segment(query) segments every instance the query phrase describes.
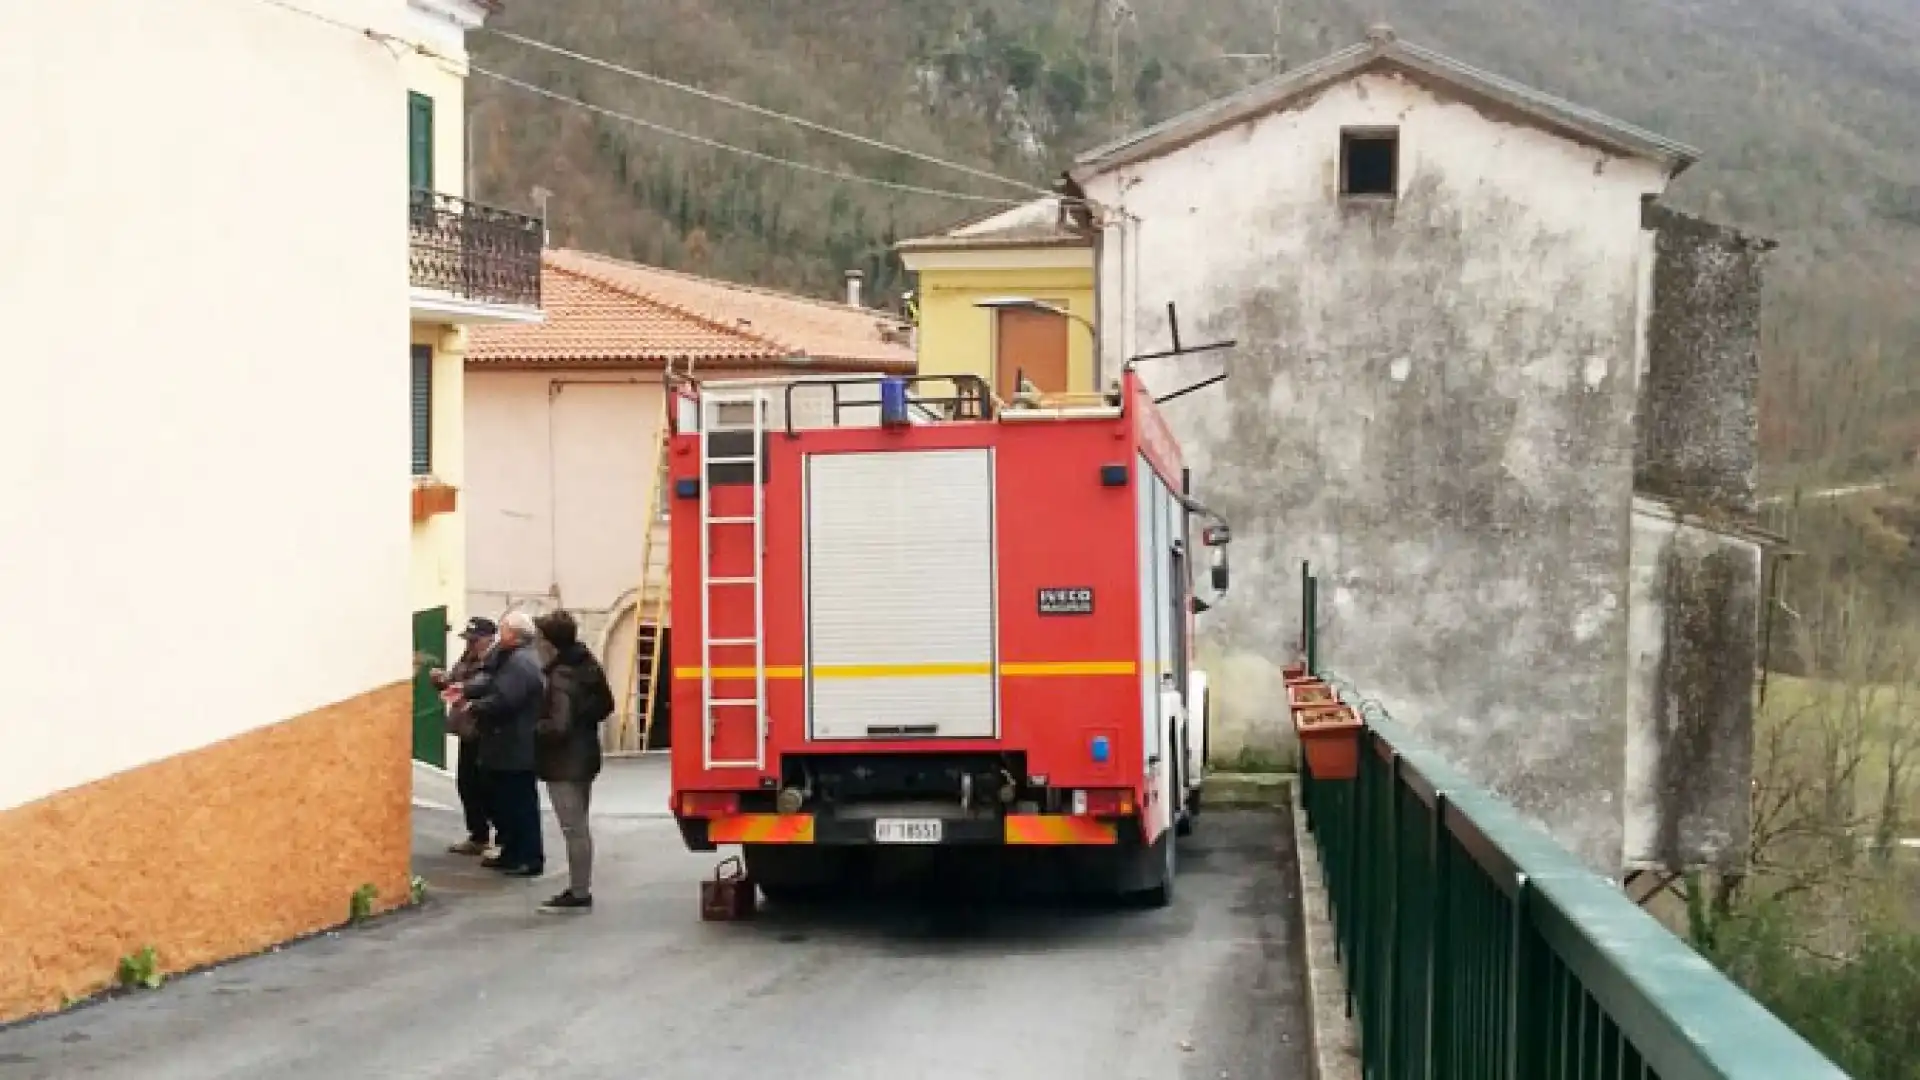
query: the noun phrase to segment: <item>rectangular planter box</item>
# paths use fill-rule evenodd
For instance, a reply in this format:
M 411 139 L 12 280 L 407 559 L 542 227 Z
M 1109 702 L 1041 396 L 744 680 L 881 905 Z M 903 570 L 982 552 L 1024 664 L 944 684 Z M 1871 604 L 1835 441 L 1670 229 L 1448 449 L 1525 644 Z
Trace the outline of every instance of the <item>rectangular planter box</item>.
M 1297 709 L 1303 706 L 1327 704 L 1338 704 L 1338 699 L 1333 689 L 1322 683 L 1303 683 L 1288 684 L 1287 690 L 1290 707 Z
M 1293 711 L 1296 733 L 1314 780 L 1353 780 L 1358 774 L 1360 735 L 1364 725 L 1348 706 L 1335 701 L 1295 707 Z
M 438 483 L 417 483 L 412 490 L 412 521 L 417 524 L 439 514 L 452 512 L 457 507 L 457 489 L 449 485 Z

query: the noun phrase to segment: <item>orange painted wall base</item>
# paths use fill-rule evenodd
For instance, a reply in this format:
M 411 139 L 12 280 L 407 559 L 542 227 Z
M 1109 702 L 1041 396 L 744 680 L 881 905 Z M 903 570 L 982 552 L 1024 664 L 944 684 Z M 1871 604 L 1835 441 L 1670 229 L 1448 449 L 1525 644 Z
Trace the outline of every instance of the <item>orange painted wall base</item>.
M 255 951 L 347 920 L 352 892 L 368 882 L 378 890 L 375 911 L 407 901 L 411 842 L 410 686 L 403 682 L 200 749 L 74 788 L 0 814 L 0 848 L 9 860 L 0 882 L 0 1022 L 43 1012 L 109 986 L 122 957 L 152 945 L 165 972 L 179 972 Z

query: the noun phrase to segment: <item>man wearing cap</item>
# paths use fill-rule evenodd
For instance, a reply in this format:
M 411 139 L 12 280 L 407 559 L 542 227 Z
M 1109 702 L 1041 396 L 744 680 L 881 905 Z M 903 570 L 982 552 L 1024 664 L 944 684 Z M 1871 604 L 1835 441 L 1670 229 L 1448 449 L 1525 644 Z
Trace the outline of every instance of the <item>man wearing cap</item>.
M 458 737 L 456 782 L 467 830 L 467 839 L 450 847 L 453 854 L 484 856 L 490 847 L 494 832 L 485 785 L 485 771 L 480 764 L 475 729 L 469 705 L 456 697 L 448 706 L 448 731 Z M 458 636 L 466 643 L 464 652 L 449 670 L 431 672 L 434 685 L 443 693 L 480 673 L 497 635 L 497 626 L 491 619 L 472 617 Z
M 499 839 L 499 853 L 483 860 L 481 864 L 513 877 L 537 878 L 544 874 L 544 851 L 536 774 L 535 728 L 545 697 L 545 677 L 535 651 L 537 632 L 530 614 L 516 611 L 506 615 L 480 673 L 457 685 L 457 697 L 470 705 L 489 803 L 489 814 Z

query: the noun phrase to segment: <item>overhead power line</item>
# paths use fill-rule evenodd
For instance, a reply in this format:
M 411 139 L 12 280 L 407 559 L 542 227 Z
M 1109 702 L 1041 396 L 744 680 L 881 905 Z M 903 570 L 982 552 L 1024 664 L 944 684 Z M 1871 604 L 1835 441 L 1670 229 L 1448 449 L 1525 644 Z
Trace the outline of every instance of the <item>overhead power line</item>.
M 718 150 L 843 181 L 863 184 L 911 194 L 1006 206 L 1019 205 L 1019 200 L 895 182 L 803 162 L 737 146 L 656 123 L 600 106 L 475 65 L 468 65 L 472 73 L 531 94 L 580 108 L 609 119 Z
M 1054 192 L 1034 184 L 935 156 L 723 95 L 694 86 L 583 54 L 566 48 L 490 27 L 482 27 L 483 32 L 523 46 L 566 58 L 630 78 L 686 93 L 705 100 L 850 141 L 870 148 L 904 156 L 929 164 L 988 180 L 1020 188 L 1033 195 L 1052 196 Z
M 815 165 L 733 145 L 608 109 L 468 63 L 468 71 L 526 92 L 580 108 L 613 120 L 729 153 L 838 180 L 917 195 L 1001 206 L 1019 205 L 1018 200 L 901 183 Z M 600 61 L 502 31 L 488 31 L 537 49 L 547 49 L 645 80 L 657 81 L 713 100 L 765 114 L 873 146 L 1005 183 L 1024 187 L 1041 194 L 1051 194 L 1044 189 L 976 169 L 780 113 Z M 358 26 L 283 0 L 256 0 L 261 3 L 384 43 L 396 44 L 425 55 L 444 60 L 454 60 L 425 47 L 398 39 L 369 27 Z
M 389 36 L 371 28 L 362 26 L 324 14 L 285 0 L 257 0 L 261 3 L 295 15 L 303 17 L 384 43 L 389 40 Z

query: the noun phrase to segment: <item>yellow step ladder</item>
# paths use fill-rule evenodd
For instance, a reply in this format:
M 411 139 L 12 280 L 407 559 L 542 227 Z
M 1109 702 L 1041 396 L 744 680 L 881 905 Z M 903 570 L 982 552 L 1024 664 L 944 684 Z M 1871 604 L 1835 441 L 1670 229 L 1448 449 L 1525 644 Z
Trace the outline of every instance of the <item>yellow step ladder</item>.
M 673 388 L 675 375 L 670 366 L 663 374 L 663 399 L 656 442 L 656 460 L 648 494 L 648 526 L 643 530 L 640 578 L 634 591 L 632 660 L 626 699 L 630 706 L 616 740 L 616 749 L 630 752 L 637 741 L 640 754 L 651 750 L 652 725 L 665 671 L 662 651 L 670 610 L 670 538 L 657 535 L 665 531 L 669 470 L 668 456 L 675 399 Z M 691 378 L 691 366 L 684 377 Z

